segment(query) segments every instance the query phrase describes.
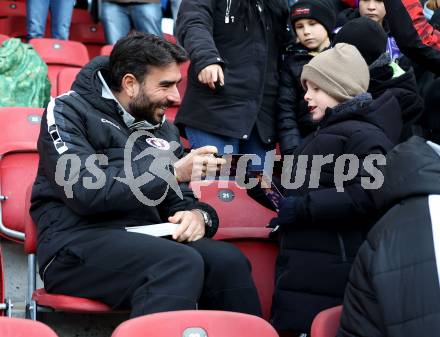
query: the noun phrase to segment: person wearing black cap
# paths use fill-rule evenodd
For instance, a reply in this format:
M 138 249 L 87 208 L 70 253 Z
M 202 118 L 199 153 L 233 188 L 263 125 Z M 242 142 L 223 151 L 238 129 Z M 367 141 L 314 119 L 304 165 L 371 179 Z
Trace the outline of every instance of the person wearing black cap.
M 303 137 L 307 136 L 314 128 L 308 113 L 307 104 L 304 99 L 305 92 L 301 85 L 300 79 L 303 68 L 316 54 L 330 47 L 330 36 L 335 24 L 336 17 L 335 10 L 324 0 L 300 0 L 290 8 L 290 15 L 291 23 L 297 37 L 297 43 L 288 47 L 286 56 L 283 63 L 281 72 L 279 93 L 277 102 L 278 114 L 278 131 L 281 154 L 292 154 L 300 142 Z
M 405 67 L 394 62 L 386 51 L 387 41 L 387 36 L 382 26 L 373 20 L 365 17 L 360 17 L 350 21 L 340 29 L 333 39 L 333 44 L 342 43 L 348 43 L 354 45 L 360 52 L 369 66 L 370 74 L 370 80 L 368 92 L 372 94 L 373 98 L 375 99 L 382 95 L 386 90 L 390 90 L 397 99 L 399 103 L 402 113 L 403 128 L 400 141 L 406 140 L 417 132 L 416 125 L 423 111 L 423 100 L 418 93 L 416 78 L 412 67 Z

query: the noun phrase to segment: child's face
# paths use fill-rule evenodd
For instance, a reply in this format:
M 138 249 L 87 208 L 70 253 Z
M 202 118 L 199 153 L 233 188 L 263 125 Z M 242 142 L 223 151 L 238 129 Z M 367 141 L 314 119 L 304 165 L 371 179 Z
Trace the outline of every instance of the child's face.
M 366 16 L 382 25 L 382 23 L 386 14 L 386 12 L 383 1 L 381 0 L 360 0 L 359 3 L 359 12 L 361 16 Z
M 324 26 L 317 21 L 313 19 L 299 19 L 294 24 L 295 31 L 300 43 L 310 50 L 318 51 L 322 50 L 330 45 L 328 34 Z
M 334 98 L 321 89 L 314 83 L 310 81 L 306 80 L 306 84 L 307 90 L 304 98 L 308 103 L 308 108 L 314 122 L 319 122 L 324 116 L 327 108 L 333 108 L 340 103 Z

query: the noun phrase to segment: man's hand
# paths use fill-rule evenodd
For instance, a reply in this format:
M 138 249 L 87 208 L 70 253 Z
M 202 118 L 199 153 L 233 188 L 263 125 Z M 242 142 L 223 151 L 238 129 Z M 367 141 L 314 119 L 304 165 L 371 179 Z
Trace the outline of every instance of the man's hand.
M 208 85 L 210 89 L 215 90 L 215 84 L 218 80 L 221 86 L 225 85 L 224 84 L 224 76 L 223 71 L 221 66 L 217 64 L 211 64 L 200 71 L 198 75 L 198 79 L 200 83 Z
M 222 158 L 217 158 L 213 155 L 217 153 L 217 148 L 214 146 L 205 146 L 197 149 L 191 150 L 191 152 L 173 164 L 176 172 L 176 179 L 180 182 L 188 182 L 192 180 L 200 180 L 201 177 L 210 176 L 215 176 L 215 173 L 219 170 L 219 166 L 225 164 L 226 160 Z
M 168 218 L 169 222 L 174 223 L 179 225 L 176 230 L 172 236 L 173 240 L 180 242 L 188 241 L 187 242 L 195 241 L 200 239 L 204 237 L 205 231 L 205 224 L 202 216 L 199 212 L 195 211 L 179 211 L 172 216 Z

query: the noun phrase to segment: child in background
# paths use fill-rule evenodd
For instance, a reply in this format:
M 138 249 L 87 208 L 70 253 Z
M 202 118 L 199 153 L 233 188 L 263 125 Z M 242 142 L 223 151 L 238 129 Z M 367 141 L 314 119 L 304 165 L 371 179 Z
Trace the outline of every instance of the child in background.
M 389 24 L 388 23 L 386 14 L 387 14 L 384 4 L 383 0 L 359 0 L 358 8 L 349 8 L 339 13 L 337 20 L 337 26 L 340 27 L 335 30 L 336 32 L 344 25 L 353 19 L 360 17 L 367 17 L 372 20 L 380 24 L 384 29 L 388 36 L 387 43 L 387 51 L 391 57 L 393 61 L 403 56 L 400 51 L 394 38 L 390 34 Z M 372 36 L 369 38 L 373 39 L 376 37 Z
M 360 17 L 352 20 L 342 27 L 333 40 L 333 44 L 342 43 L 347 43 L 355 46 L 360 52 L 368 64 L 370 72 L 370 80 L 368 92 L 372 95 L 373 99 L 375 99 L 382 95 L 386 90 L 390 90 L 397 99 L 399 103 L 402 113 L 403 127 L 400 141 L 404 141 L 418 132 L 417 123 L 423 111 L 423 99 L 419 96 L 416 78 L 412 67 L 394 62 L 386 51 L 387 41 L 387 36 L 382 26 L 378 23 L 365 17 Z
M 288 47 L 287 54 L 283 62 L 280 78 L 279 96 L 277 102 L 278 115 L 277 122 L 279 136 L 280 148 L 282 154 L 292 154 L 296 148 L 300 143 L 301 138 L 306 136 L 314 129 L 310 119 L 307 108 L 307 104 L 303 98 L 305 92 L 301 85 L 300 79 L 303 66 L 309 62 L 313 57 L 322 51 L 330 47 L 331 42 L 330 37 L 331 33 L 334 28 L 336 19 L 335 10 L 324 0 L 300 0 L 291 7 L 290 14 L 291 23 L 297 37 L 298 42 L 292 46 Z

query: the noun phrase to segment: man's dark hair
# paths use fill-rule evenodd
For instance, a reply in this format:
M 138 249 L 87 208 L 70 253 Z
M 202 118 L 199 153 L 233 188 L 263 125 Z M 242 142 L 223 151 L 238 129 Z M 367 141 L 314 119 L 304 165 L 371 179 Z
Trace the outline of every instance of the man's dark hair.
M 155 35 L 151 34 L 134 32 L 119 40 L 114 46 L 110 55 L 109 65 L 110 69 L 110 85 L 111 89 L 118 92 L 121 86 L 122 78 L 129 73 L 133 74 L 139 82 L 143 82 L 144 78 L 148 74 L 150 67 L 164 67 L 170 64 L 175 63 L 180 64 L 184 62 L 188 59 L 185 50 L 181 47 L 171 43 Z

